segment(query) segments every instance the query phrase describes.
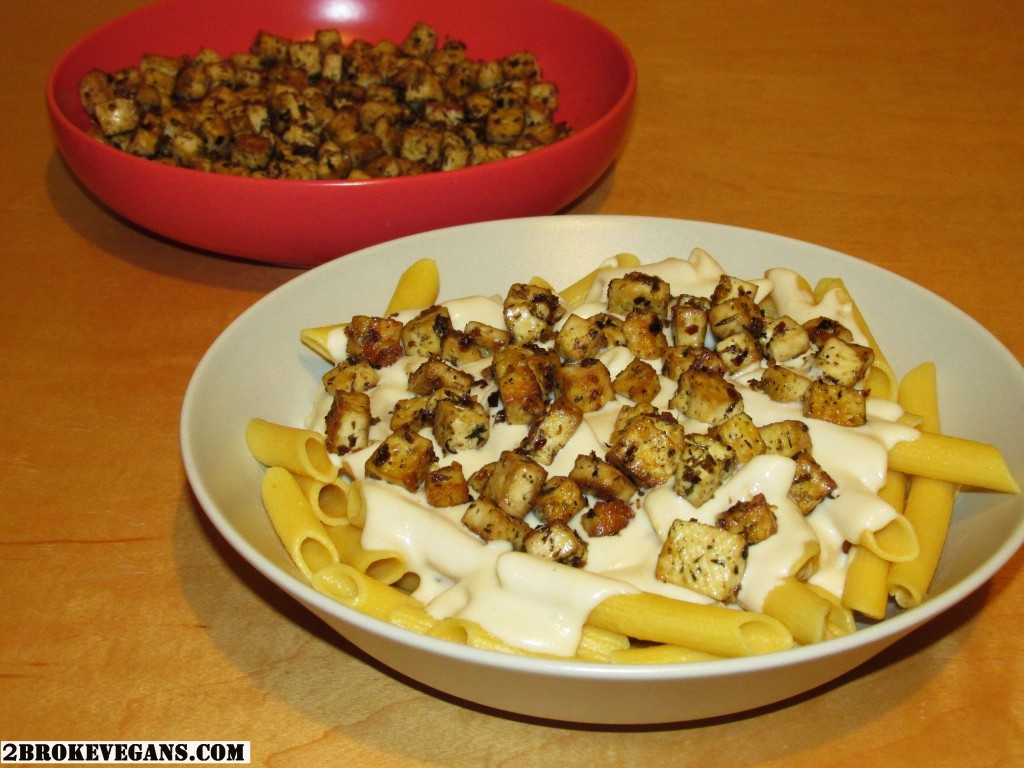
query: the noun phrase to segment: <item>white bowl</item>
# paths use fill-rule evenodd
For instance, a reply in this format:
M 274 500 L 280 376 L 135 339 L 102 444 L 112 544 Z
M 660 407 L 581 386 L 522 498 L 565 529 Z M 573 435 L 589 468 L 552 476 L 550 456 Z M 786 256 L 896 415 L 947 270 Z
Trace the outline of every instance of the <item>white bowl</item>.
M 851 670 L 970 594 L 990 578 L 1024 543 L 1024 497 L 966 492 L 958 499 L 946 549 L 934 582 L 931 598 L 921 605 L 844 638 L 764 656 L 689 664 L 622 666 L 531 659 L 472 649 L 412 633 L 345 608 L 313 590 L 294 568 L 271 527 L 260 501 L 261 467 L 251 458 L 244 441 L 245 424 L 254 417 L 301 425 L 325 365 L 297 341 L 300 328 L 339 322 L 357 313 L 378 314 L 388 302 L 398 273 L 419 257 L 433 257 L 440 265 L 443 298 L 504 291 L 510 283 L 541 275 L 557 286 L 567 285 L 606 258 L 627 250 L 649 263 L 670 256 L 686 257 L 696 245 L 710 252 L 732 275 L 757 276 L 772 265 L 794 268 L 813 282 L 826 275 L 843 277 L 899 374 L 928 359 L 937 362 L 945 431 L 999 445 L 1016 477 L 1024 476 L 1024 441 L 1017 422 L 1004 414 L 1024 412 L 1024 368 L 983 328 L 946 301 L 885 270 L 815 245 L 735 227 L 668 219 L 604 216 L 562 216 L 473 224 L 416 235 L 370 248 L 304 273 L 256 303 L 225 330 L 198 365 L 185 397 L 180 425 L 184 464 L 196 496 L 218 531 L 253 566 L 366 653 L 410 678 L 452 696 L 511 713 L 574 722 L 614 724 L 677 722 L 741 712 L 806 692 Z M 986 371 L 986 398 L 977 398 L 978 370 Z

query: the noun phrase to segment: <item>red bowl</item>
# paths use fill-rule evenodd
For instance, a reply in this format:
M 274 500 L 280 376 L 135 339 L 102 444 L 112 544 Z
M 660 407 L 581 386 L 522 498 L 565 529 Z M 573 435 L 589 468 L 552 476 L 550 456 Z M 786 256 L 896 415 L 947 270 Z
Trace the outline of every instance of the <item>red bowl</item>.
M 48 77 L 46 99 L 57 144 L 71 170 L 98 200 L 126 219 L 167 238 L 211 252 L 279 264 L 308 267 L 380 242 L 427 230 L 469 222 L 556 213 L 586 191 L 612 163 L 625 135 L 636 89 L 636 67 L 630 52 L 614 34 L 582 14 L 547 0 L 489 3 L 466 0 L 248 0 L 242 13 L 235 4 L 190 0 L 166 0 L 115 19 L 84 37 L 59 58 Z M 193 55 L 206 46 L 223 55 L 247 50 L 259 30 L 295 39 L 309 39 L 318 28 L 338 28 L 346 42 L 354 38 L 401 41 L 418 20 L 432 25 L 439 34 L 463 41 L 471 58 L 493 59 L 525 49 L 535 53 L 546 77 L 560 88 L 558 119 L 577 129 L 571 137 L 526 155 L 460 170 L 386 179 L 342 181 L 303 181 L 241 178 L 173 167 L 142 159 L 100 143 L 86 134 L 90 120 L 79 102 L 78 81 L 93 68 L 111 71 L 137 64 L 143 54 Z

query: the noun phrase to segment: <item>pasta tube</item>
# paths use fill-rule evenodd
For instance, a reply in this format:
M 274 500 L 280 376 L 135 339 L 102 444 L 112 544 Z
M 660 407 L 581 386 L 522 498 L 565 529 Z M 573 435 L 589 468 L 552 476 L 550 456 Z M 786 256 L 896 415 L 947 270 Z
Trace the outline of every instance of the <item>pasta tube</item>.
M 410 571 L 404 558 L 399 552 L 380 550 L 365 550 L 361 543 L 362 530 L 352 525 L 343 525 L 328 529 L 328 533 L 337 548 L 340 561 L 387 585 L 395 584 Z
M 999 449 L 992 445 L 954 436 L 922 431 L 916 439 L 899 442 L 889 450 L 889 467 L 904 473 L 966 486 L 1008 493 L 1020 493 L 1020 486 L 1011 474 Z
M 298 475 L 296 479 L 314 512 L 321 521 L 328 526 L 342 525 L 348 522 L 348 495 L 341 481 L 325 482 Z
M 315 589 L 343 604 L 379 619 L 388 621 L 397 612 L 404 610 L 415 611 L 422 608 L 415 599 L 396 589 L 382 583 L 345 563 L 337 562 L 318 570 L 314 573 L 311 582 Z
M 797 642 L 803 644 L 820 642 L 830 637 L 846 634 L 849 623 L 842 610 L 837 610 L 837 605 L 825 597 L 806 583 L 791 577 L 784 580 L 770 591 L 765 599 L 763 609 L 764 613 L 774 618 L 787 628 Z
M 841 602 L 844 607 L 872 619 L 881 619 L 885 617 L 889 596 L 887 579 L 890 567 L 890 563 L 864 547 L 854 546 L 850 553 L 850 562 L 847 570 Z
M 640 262 L 639 258 L 632 254 L 622 253 L 615 256 L 610 263 L 599 267 L 560 292 L 563 302 L 571 308 L 579 305 L 584 301 L 597 277 L 604 271 L 609 269 L 638 266 Z
M 617 664 L 653 664 L 688 663 L 717 660 L 722 657 L 673 645 L 659 644 L 661 645 L 642 646 L 613 651 L 610 655 L 609 662 Z
M 425 258 L 417 261 L 407 268 L 400 277 L 386 310 L 385 314 L 389 315 L 406 310 L 427 308 L 434 304 L 439 293 L 440 281 L 436 262 L 432 259 Z
M 332 342 L 338 335 L 343 334 L 348 322 L 330 325 L 305 328 L 300 331 L 300 341 L 325 360 L 333 364 L 340 362 L 344 356 L 332 350 Z
M 335 545 L 314 513 L 300 487 L 290 472 L 280 467 L 270 467 L 264 474 L 261 491 L 264 505 L 274 528 L 291 559 L 306 578 L 311 580 L 315 573 L 328 565 L 337 563 L 339 559 Z
M 326 483 L 334 481 L 338 475 L 338 469 L 332 462 L 325 446 L 323 436 L 315 431 L 280 425 L 255 417 L 248 423 L 245 435 L 247 446 L 256 460 L 268 467 L 282 467 L 293 473 Z

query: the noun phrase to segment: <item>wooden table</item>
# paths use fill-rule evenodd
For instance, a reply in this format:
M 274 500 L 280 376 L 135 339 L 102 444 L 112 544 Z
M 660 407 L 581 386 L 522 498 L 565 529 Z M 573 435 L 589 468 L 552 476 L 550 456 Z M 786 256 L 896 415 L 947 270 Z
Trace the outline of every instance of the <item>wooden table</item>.
M 54 148 L 44 112 L 43 87 L 47 69 L 63 49 L 91 28 L 135 6 L 140 0 L 37 3 L 9 0 L 0 5 L 4 107 L 0 161 L 2 477 L 0 481 L 0 739 L 250 740 L 254 764 L 392 766 L 704 765 L 1007 765 L 1024 760 L 1024 650 L 1020 638 L 1024 554 L 1019 554 L 980 592 L 864 667 L 806 696 L 742 716 L 657 728 L 582 728 L 499 717 L 401 683 L 349 648 L 235 555 L 207 524 L 190 491 L 180 462 L 177 428 L 182 394 L 200 355 L 234 317 L 297 272 L 204 255 L 152 237 L 108 213 L 76 183 Z M 1024 361 L 1024 203 L 1024 8 L 1018 0 L 884 1 L 574 0 L 570 3 L 615 30 L 635 53 L 640 73 L 639 99 L 629 141 L 615 167 L 570 211 L 702 218 L 771 231 L 833 247 L 909 277 L 973 315 Z

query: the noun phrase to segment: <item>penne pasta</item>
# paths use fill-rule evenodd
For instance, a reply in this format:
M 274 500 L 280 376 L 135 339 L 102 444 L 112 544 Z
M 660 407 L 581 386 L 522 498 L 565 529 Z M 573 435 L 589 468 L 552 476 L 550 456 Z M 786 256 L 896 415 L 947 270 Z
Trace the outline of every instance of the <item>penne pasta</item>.
M 413 598 L 398 590 L 382 583 L 346 563 L 335 562 L 316 571 L 311 578 L 312 586 L 320 592 L 343 604 L 379 619 L 390 620 L 393 615 L 402 610 L 415 611 L 422 608 Z
M 340 341 L 344 336 L 344 331 L 349 323 L 340 323 L 331 325 L 305 328 L 300 331 L 300 340 L 304 345 L 329 362 L 333 364 L 340 362 L 344 357 L 345 344 Z
M 342 525 L 326 529 L 336 547 L 340 561 L 364 573 L 383 584 L 392 585 L 400 581 L 410 570 L 405 559 L 399 552 L 378 550 L 365 550 L 361 543 L 362 530 L 352 525 Z
M 274 528 L 293 562 L 307 579 L 312 579 L 314 573 L 327 566 L 338 562 L 338 554 L 334 544 L 321 522 L 317 518 L 293 475 L 285 469 L 271 466 L 264 474 L 261 491 L 263 503 Z
M 1020 486 L 1011 474 L 999 449 L 992 445 L 954 436 L 922 431 L 917 439 L 896 443 L 889 451 L 889 465 L 891 469 L 910 475 L 930 478 L 964 486 L 1013 494 L 1020 493 Z
M 846 575 L 841 602 L 844 607 L 871 619 L 881 620 L 885 617 L 889 598 L 888 581 L 890 563 L 864 547 L 854 546 L 849 554 L 850 562 Z
M 640 262 L 639 258 L 632 254 L 622 253 L 615 256 L 610 262 L 599 267 L 568 287 L 560 291 L 560 295 L 567 307 L 572 308 L 582 303 L 587 296 L 598 275 L 603 271 L 610 269 L 639 266 Z
M 584 624 L 582 631 L 580 642 L 575 656 L 582 661 L 609 663 L 614 654 L 630 648 L 631 643 L 629 638 L 622 634 L 588 624 Z
M 796 642 L 806 644 L 822 642 L 829 634 L 830 621 L 833 617 L 833 604 L 805 583 L 789 576 L 773 588 L 764 599 L 763 612 L 780 622 L 792 635 Z
M 609 662 L 616 664 L 667 664 L 690 663 L 718 660 L 722 657 L 674 645 L 660 644 L 661 645 L 640 646 L 611 652 Z
M 338 480 L 327 482 L 297 475 L 296 479 L 306 498 L 319 520 L 327 526 L 336 526 L 348 523 L 348 494 L 345 488 L 346 484 Z
M 879 557 L 890 562 L 904 562 L 915 559 L 919 553 L 919 544 L 913 527 L 904 515 L 899 515 L 882 528 L 876 531 L 864 530 L 861 535 L 859 545 Z
M 248 448 L 256 460 L 268 467 L 282 467 L 295 474 L 326 483 L 334 481 L 338 475 L 338 469 L 332 462 L 324 444 L 323 436 L 311 430 L 295 428 L 273 423 L 259 418 L 254 418 L 248 423 L 245 436 Z
M 423 309 L 432 306 L 436 301 L 439 291 L 440 282 L 437 266 L 435 260 L 423 258 L 417 261 L 407 268 L 400 277 L 384 315 L 389 315 L 406 310 Z

